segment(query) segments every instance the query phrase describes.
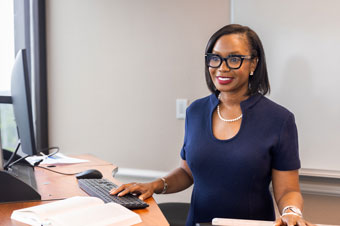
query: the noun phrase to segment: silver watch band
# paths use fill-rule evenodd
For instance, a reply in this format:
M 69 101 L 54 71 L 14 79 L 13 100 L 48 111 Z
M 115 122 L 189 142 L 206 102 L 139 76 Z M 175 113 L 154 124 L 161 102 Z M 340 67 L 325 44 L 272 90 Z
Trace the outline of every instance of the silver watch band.
M 159 194 L 165 194 L 167 190 L 168 186 L 168 185 L 164 177 L 161 177 L 163 178 L 159 178 L 163 181 L 163 189 L 161 193 Z
M 287 206 L 283 208 L 282 212 L 282 216 L 287 215 L 289 214 L 285 212 L 288 210 L 289 210 L 293 213 L 296 213 L 293 215 L 297 215 L 301 217 L 302 217 L 302 213 L 300 209 L 295 206 Z

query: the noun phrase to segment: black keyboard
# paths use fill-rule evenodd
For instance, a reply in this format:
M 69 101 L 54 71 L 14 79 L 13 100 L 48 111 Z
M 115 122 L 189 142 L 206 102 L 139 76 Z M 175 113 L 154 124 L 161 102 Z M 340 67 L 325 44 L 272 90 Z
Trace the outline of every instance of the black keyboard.
M 114 202 L 120 204 L 125 207 L 131 209 L 136 209 L 145 208 L 149 206 L 148 204 L 141 200 L 137 197 L 131 194 L 128 194 L 119 198 L 117 195 L 110 195 L 109 193 L 111 189 L 119 187 L 117 185 L 112 182 L 105 179 L 78 179 L 78 184 L 81 189 L 91 196 L 100 198 L 101 199 L 106 203 L 110 202 Z

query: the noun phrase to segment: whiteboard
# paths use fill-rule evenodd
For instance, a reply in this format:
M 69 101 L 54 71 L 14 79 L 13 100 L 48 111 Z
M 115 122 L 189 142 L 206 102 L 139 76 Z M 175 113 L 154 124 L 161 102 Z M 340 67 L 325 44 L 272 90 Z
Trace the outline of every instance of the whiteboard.
M 261 38 L 265 51 L 271 87 L 269 98 L 284 106 L 294 113 L 299 134 L 299 142 L 301 163 L 303 169 L 312 169 L 318 171 L 336 171 L 340 174 L 340 1 L 334 0 L 232 0 L 231 4 L 231 23 L 237 23 L 251 27 Z

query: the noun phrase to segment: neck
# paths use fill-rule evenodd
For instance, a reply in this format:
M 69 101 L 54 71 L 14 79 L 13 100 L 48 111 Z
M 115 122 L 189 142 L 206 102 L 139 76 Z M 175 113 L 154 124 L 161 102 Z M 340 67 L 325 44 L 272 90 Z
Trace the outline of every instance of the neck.
M 219 97 L 221 105 L 222 104 L 227 106 L 240 105 L 240 103 L 248 98 L 249 96 L 244 93 L 245 94 L 236 93 L 224 92 L 220 92 Z

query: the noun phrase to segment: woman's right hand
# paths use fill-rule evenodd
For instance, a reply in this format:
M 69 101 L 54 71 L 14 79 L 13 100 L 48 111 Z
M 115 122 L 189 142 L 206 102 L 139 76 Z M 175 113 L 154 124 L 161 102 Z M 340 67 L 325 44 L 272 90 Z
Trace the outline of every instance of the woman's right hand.
M 130 183 L 124 184 L 119 187 L 116 189 L 112 189 L 110 192 L 111 195 L 114 195 L 123 196 L 129 193 L 138 195 L 139 199 L 144 200 L 152 196 L 155 190 L 155 182 L 145 183 L 137 183 L 134 182 Z

